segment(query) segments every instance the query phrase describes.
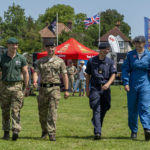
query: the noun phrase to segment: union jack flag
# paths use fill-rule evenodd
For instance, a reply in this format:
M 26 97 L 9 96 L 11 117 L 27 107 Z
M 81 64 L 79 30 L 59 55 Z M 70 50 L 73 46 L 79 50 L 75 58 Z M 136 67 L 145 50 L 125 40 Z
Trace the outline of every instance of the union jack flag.
M 100 23 L 99 19 L 100 21 L 100 17 L 99 14 L 96 15 L 90 18 L 88 18 L 85 20 L 84 21 L 85 28 L 87 29 L 90 25 L 95 24 L 99 24 Z

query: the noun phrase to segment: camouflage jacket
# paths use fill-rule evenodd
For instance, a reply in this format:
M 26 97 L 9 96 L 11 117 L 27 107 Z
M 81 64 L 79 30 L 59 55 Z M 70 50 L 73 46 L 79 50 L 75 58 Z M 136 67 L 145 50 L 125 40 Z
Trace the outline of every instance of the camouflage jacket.
M 74 66 L 70 66 L 72 67 L 68 66 L 67 69 L 68 76 L 69 75 L 73 75 L 76 71 L 76 67 Z
M 50 59 L 47 55 L 46 57 L 44 57 L 38 60 L 37 65 L 35 71 L 39 73 L 40 75 L 41 83 L 60 83 L 60 74 L 65 74 L 67 73 L 66 66 L 63 60 L 60 58 L 56 56 L 55 56 L 51 58 Z

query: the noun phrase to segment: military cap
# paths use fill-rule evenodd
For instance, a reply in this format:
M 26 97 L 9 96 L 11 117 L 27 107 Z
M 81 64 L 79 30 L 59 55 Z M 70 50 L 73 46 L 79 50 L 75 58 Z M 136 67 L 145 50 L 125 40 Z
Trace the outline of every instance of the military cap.
M 137 36 L 133 39 L 133 43 L 145 43 L 146 41 L 145 37 L 143 36 Z
M 7 41 L 8 44 L 18 44 L 19 43 L 17 39 L 14 37 L 10 37 Z
M 83 59 L 82 61 L 81 59 L 80 64 L 84 64 L 85 63 Z
M 104 42 L 106 43 L 100 43 L 99 45 L 99 49 L 105 49 L 110 48 L 110 46 L 108 42 Z
M 49 42 L 45 44 L 45 48 L 46 47 L 52 46 L 52 47 L 56 46 L 54 42 Z

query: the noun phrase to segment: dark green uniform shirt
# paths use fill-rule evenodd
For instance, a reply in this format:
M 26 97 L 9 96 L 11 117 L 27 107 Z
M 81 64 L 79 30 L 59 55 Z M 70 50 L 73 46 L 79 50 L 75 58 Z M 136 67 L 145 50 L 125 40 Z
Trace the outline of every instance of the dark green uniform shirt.
M 22 79 L 21 80 L 21 75 L 22 67 L 26 66 L 27 64 L 25 57 L 17 53 L 16 52 L 16 56 L 13 59 L 6 54 L 8 53 L 3 54 L 0 58 L 0 66 L 2 73 L 2 81 L 15 82 L 21 81 Z

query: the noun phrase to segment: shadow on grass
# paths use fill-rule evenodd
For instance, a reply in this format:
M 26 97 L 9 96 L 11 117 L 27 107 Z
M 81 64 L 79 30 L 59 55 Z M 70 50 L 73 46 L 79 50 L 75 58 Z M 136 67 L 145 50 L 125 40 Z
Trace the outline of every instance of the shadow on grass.
M 73 95 L 75 96 L 70 95 L 69 97 L 75 98 L 79 97 L 77 98 L 84 98 L 86 96 Z
M 30 137 L 27 136 L 23 137 L 19 137 L 19 139 L 23 139 L 36 140 L 41 140 L 39 141 L 44 140 L 40 137 Z
M 131 138 L 129 137 L 120 136 L 118 137 L 104 137 L 102 136 L 101 140 L 106 140 L 104 139 L 112 140 L 116 140 L 114 139 L 119 140 L 124 140 L 137 141 L 144 141 L 146 140 L 141 140 L 135 139 L 137 140 L 131 140 Z M 89 140 L 94 140 L 94 136 L 59 136 L 56 138 L 63 138 L 61 137 L 66 138 L 78 139 Z
M 146 140 L 133 139 L 135 140 L 133 140 L 129 137 L 119 136 L 121 137 L 102 137 L 102 139 L 110 139 L 123 140 L 136 141 L 141 141 L 142 142 Z
M 71 139 L 80 139 L 85 140 L 100 141 L 98 140 L 94 140 L 94 136 L 56 136 L 56 139 L 66 138 Z M 141 140 L 137 139 L 135 140 L 131 140 L 131 138 L 129 137 L 119 136 L 121 137 L 102 137 L 101 140 L 123 140 L 136 141 L 134 142 L 139 141 L 139 142 L 143 142 L 146 140 Z M 19 137 L 19 139 L 32 140 L 45 141 L 49 141 L 49 139 L 48 138 L 44 139 L 42 139 L 39 137 L 30 137 L 27 136 L 23 137 Z M 5 139 L 0 138 L 0 141 Z M 12 138 L 8 139 L 11 140 L 11 139 Z M 6 139 L 5 141 L 7 141 Z
M 55 138 L 68 138 L 72 139 L 70 138 L 75 139 L 83 139 L 87 140 L 91 139 L 92 141 L 93 137 L 94 136 L 58 136 Z

